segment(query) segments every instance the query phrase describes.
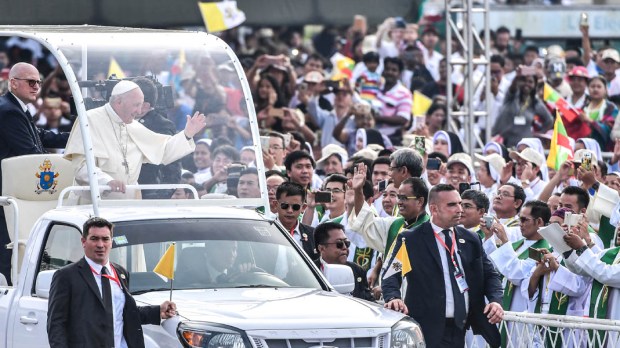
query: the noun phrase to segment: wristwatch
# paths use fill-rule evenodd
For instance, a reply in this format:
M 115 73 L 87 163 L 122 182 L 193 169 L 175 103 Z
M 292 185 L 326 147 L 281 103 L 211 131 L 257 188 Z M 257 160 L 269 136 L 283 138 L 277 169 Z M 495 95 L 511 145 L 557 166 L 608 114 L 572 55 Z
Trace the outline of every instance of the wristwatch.
M 576 250 L 577 257 L 578 256 L 582 256 L 580 255 L 588 249 L 588 246 L 586 245 L 584 246 L 583 246 Z

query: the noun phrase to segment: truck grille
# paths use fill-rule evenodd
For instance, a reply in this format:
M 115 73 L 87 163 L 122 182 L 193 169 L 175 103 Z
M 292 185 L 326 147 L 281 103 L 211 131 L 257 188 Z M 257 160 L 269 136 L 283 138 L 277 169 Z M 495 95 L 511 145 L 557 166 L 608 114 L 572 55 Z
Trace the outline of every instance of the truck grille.
M 294 338 L 296 339 L 272 339 L 252 338 L 255 348 L 315 348 L 319 347 L 358 348 L 385 348 L 385 335 L 381 335 L 377 337 L 360 337 L 327 339 L 323 340 L 316 338 L 309 340 Z

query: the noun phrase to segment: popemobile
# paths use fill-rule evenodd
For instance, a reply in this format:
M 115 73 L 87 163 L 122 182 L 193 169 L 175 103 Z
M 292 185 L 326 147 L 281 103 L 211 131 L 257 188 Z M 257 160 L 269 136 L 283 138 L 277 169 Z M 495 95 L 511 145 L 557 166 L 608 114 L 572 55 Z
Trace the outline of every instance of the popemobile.
M 258 125 L 249 86 L 239 61 L 230 47 L 216 36 L 200 32 L 82 26 L 0 27 L 0 36 L 15 36 L 36 41 L 51 52 L 58 67 L 54 75 L 43 82 L 43 88 L 53 88 L 70 107 L 72 115 L 78 116 L 72 132 L 81 136 L 89 186 L 76 179 L 74 165 L 59 153 L 12 157 L 2 161 L 2 194 L 0 202 L 5 212 L 11 243 L 5 247 L 12 248 L 11 285 L 3 276 L 0 280 L 0 347 L 49 347 L 46 328 L 49 292 L 54 271 L 82 259 L 81 227 L 90 216 L 101 216 L 115 224 L 110 261 L 127 269 L 130 291 L 139 306 L 157 305 L 171 298 L 177 305 L 178 315 L 157 325 L 142 325 L 146 347 L 425 347 L 420 327 L 407 316 L 350 296 L 355 283 L 351 269 L 341 265 L 328 265 L 324 276 L 269 211 Z M 229 139 L 238 150 L 249 143 L 256 156 L 260 198 L 240 198 L 226 194 L 207 194 L 200 199 L 194 187 L 187 185 L 129 185 L 126 190 L 133 190 L 144 198 L 149 190 L 173 192 L 177 187 L 192 192 L 194 199 L 122 199 L 110 193 L 112 188 L 97 181 L 96 172 L 106 166 L 96 160 L 97 144 L 92 136 L 95 129 L 88 124 L 87 111 L 105 104 L 119 81 L 145 77 L 157 86 L 159 99 L 154 108 L 183 121 L 194 107 L 211 119 L 209 110 L 199 110 L 201 94 L 213 93 L 218 71 L 233 72 L 225 83 L 221 80 L 217 92 L 226 94 L 231 119 L 251 137 Z M 251 263 L 250 271 L 234 274 L 224 282 L 208 277 L 207 262 L 230 248 L 236 251 L 230 267 Z M 173 280 L 160 277 L 152 270 L 172 243 L 176 247 Z M 196 105 L 175 106 L 175 100 L 192 93 L 198 89 Z M 206 133 L 213 139 L 221 130 L 214 126 Z

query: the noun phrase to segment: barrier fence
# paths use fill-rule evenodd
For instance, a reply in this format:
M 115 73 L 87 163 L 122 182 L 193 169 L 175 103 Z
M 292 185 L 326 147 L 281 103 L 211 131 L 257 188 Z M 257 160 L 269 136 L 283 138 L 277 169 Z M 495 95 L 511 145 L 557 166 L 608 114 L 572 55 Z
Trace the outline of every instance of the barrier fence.
M 595 319 L 583 317 L 511 312 L 506 312 L 499 330 L 504 333 L 502 346 L 508 348 L 550 347 L 555 348 L 591 347 L 620 347 L 620 320 Z M 479 337 L 474 337 L 468 334 L 466 347 L 471 348 L 479 348 L 488 347 L 485 341 Z

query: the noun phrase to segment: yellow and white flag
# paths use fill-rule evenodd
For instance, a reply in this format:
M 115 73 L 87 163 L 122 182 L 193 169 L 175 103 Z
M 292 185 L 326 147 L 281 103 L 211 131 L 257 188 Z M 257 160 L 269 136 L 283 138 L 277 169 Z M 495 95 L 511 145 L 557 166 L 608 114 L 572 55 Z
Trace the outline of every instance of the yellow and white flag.
M 115 59 L 114 57 L 111 57 L 109 65 L 108 76 L 109 77 L 115 74 L 117 79 L 122 79 L 126 78 L 125 74 L 119 64 Z
M 244 22 L 246 19 L 245 13 L 237 8 L 237 1 L 222 1 L 220 2 L 197 2 L 205 25 L 209 33 L 227 30 L 237 26 Z
M 174 273 L 175 255 L 176 243 L 172 243 L 168 248 L 154 269 L 153 272 L 159 275 L 167 281 L 169 279 L 174 279 Z
M 403 239 L 399 249 L 395 255 L 386 269 L 382 279 L 386 279 L 398 272 L 401 272 L 402 277 L 403 277 L 412 270 L 404 238 Z

